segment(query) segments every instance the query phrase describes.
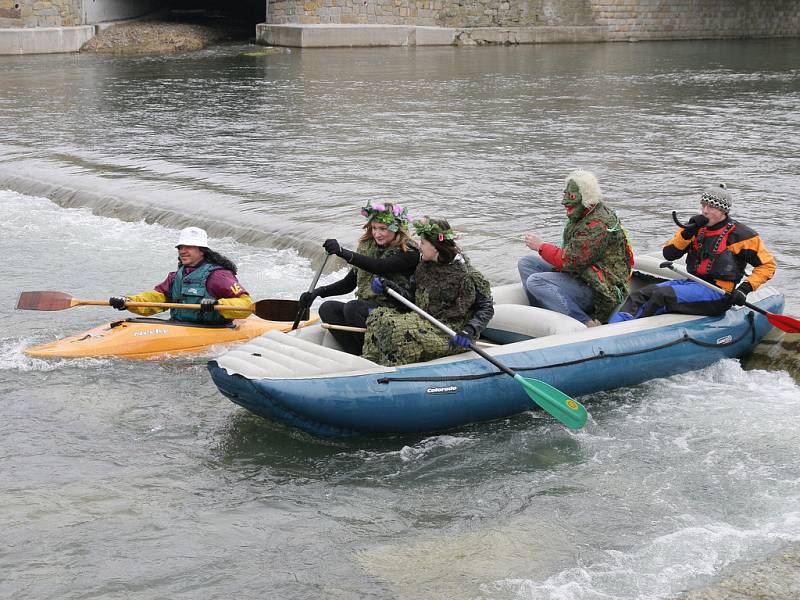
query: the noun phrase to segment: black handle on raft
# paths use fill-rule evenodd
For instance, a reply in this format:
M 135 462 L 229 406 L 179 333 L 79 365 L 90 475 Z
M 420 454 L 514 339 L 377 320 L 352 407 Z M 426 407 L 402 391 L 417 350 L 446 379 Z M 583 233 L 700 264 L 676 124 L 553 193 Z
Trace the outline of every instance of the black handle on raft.
M 676 225 L 684 229 L 688 227 L 688 225 L 683 224 L 678 220 L 676 211 L 672 211 L 672 218 Z

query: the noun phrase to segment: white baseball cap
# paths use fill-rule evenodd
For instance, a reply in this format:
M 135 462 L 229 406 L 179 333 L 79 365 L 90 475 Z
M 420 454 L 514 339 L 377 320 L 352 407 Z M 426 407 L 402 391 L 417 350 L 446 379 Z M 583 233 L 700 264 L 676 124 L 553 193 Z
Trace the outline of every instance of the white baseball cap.
M 208 240 L 206 230 L 196 227 L 188 227 L 181 230 L 176 247 L 184 245 L 187 246 L 208 247 Z

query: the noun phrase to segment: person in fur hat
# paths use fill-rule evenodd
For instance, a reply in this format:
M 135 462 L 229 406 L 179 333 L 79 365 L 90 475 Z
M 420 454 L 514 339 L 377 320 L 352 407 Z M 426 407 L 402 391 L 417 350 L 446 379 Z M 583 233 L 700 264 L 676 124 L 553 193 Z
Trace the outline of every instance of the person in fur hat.
M 714 316 L 723 314 L 732 304 L 744 305 L 747 295 L 772 278 L 776 270 L 775 260 L 755 231 L 729 216 L 733 202 L 731 192 L 722 184 L 705 189 L 700 198 L 701 213 L 690 218 L 687 225 L 680 228 L 664 247 L 662 252 L 665 259 L 673 261 L 685 255 L 688 272 L 726 291 L 722 294 L 694 281 L 678 280 L 649 285 L 631 294 L 619 311 L 611 317 L 611 323 L 670 312 L 686 314 Z M 745 268 L 749 264 L 753 272 L 745 278 Z
M 602 190 L 595 176 L 589 171 L 577 170 L 567 175 L 562 203 L 568 219 L 564 229 L 560 246 L 547 243 L 536 233 L 528 232 L 524 237 L 526 246 L 535 252 L 518 260 L 518 270 L 530 304 L 539 307 L 568 315 L 589 326 L 603 324 L 628 294 L 633 258 L 626 234 L 616 214 L 603 200 Z

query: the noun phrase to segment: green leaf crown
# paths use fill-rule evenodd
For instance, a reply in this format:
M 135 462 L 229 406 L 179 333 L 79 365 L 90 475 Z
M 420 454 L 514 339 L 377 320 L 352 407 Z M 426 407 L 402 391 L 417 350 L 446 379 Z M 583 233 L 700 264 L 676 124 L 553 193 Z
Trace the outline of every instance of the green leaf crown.
M 398 204 L 388 204 L 368 202 L 361 210 L 361 215 L 367 219 L 367 222 L 375 221 L 387 225 L 390 231 L 395 232 L 401 229 L 407 229 L 409 222 L 409 218 L 407 213 L 407 209 Z
M 414 229 L 419 237 L 428 239 L 430 241 L 436 240 L 440 241 L 448 240 L 452 241 L 457 238 L 457 234 L 452 228 L 444 229 L 437 223 L 425 218 L 413 222 Z

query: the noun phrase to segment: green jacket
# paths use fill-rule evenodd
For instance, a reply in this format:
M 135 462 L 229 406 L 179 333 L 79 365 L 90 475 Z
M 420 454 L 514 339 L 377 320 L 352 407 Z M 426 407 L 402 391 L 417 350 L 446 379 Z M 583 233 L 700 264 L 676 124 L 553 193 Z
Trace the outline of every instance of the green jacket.
M 626 234 L 616 213 L 601 201 L 591 210 L 576 221 L 569 220 L 563 232 L 562 249 L 562 271 L 572 273 L 593 290 L 594 318 L 605 322 L 615 309 L 628 296 L 633 257 Z

